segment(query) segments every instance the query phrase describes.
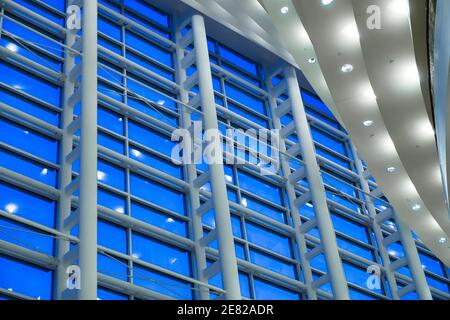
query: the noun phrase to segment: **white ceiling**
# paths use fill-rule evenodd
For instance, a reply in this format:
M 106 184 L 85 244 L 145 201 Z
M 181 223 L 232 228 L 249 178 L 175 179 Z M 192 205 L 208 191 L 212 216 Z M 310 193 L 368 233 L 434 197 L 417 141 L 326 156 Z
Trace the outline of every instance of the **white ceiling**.
M 415 55 L 410 15 L 395 11 L 391 4 L 398 0 L 336 0 L 329 6 L 322 6 L 319 0 L 224 0 L 181 0 L 187 5 L 192 7 L 272 53 L 281 57 L 296 67 L 300 68 L 316 92 L 337 116 L 349 132 L 360 156 L 364 159 L 381 188 L 398 213 L 423 241 L 446 265 L 450 267 L 450 251 L 448 245 L 439 243 L 439 238 L 450 236 L 450 222 L 444 196 L 437 155 L 435 138 L 427 111 L 428 95 L 421 85 L 425 78 L 418 78 L 416 60 L 422 57 Z M 369 31 L 366 26 L 366 9 L 369 4 L 378 4 L 382 10 L 382 30 Z M 342 73 L 339 68 L 346 63 L 354 65 L 354 71 L 349 74 Z M 361 124 L 365 120 L 374 120 L 374 125 L 368 129 Z M 396 166 L 395 174 L 389 174 L 385 169 L 390 166 Z M 279 9 L 284 6 L 291 8 L 287 14 L 281 14 Z M 414 204 L 422 205 L 418 213 L 411 209 Z M 307 62 L 310 57 L 317 57 L 317 63 L 311 64 Z M 421 64 L 418 70 L 424 70 Z

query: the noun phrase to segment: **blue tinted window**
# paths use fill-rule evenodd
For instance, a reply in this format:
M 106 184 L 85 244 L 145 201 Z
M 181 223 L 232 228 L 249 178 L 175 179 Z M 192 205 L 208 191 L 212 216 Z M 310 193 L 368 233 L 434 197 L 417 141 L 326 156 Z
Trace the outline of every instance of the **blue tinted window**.
M 168 162 L 157 156 L 150 153 L 134 147 L 130 147 L 129 153 L 131 158 L 147 165 L 155 168 L 177 178 L 182 179 L 182 167 L 176 165 Z
M 369 240 L 367 236 L 367 229 L 363 225 L 353 222 L 334 213 L 331 214 L 332 220 L 335 230 L 339 231 L 345 234 L 367 243 Z
M 4 78 L 3 77 L 3 81 L 18 90 L 20 90 L 38 98 L 51 104 L 56 106 L 60 105 L 61 92 L 60 88 L 42 79 L 39 79 L 31 74 L 31 73 L 10 65 L 6 63 L 2 63 L 0 66 L 0 74 L 8 74 L 8 77 Z
M 238 171 L 238 175 L 240 187 L 243 189 L 256 194 L 261 197 L 274 202 L 281 205 L 281 192 L 280 188 L 267 182 L 265 182 L 255 177 L 241 171 Z
M 123 119 L 121 115 L 105 109 L 100 107 L 98 109 L 98 124 L 101 126 L 118 134 L 123 135 L 124 131 L 123 130 Z
M 0 101 L 4 103 L 21 111 L 31 115 L 39 119 L 47 122 L 56 126 L 60 125 L 59 124 L 59 113 L 46 108 L 39 105 L 17 94 L 13 93 L 8 90 L 0 89 Z
M 7 151 L 0 148 L 0 165 L 8 169 L 19 173 L 54 187 L 56 187 L 56 170 L 47 167 L 39 164 L 26 158 Z
M 0 239 L 28 249 L 40 252 L 49 255 L 54 255 L 54 242 L 52 238 L 41 231 L 32 228 L 15 222 L 11 220 L 0 217 Z
M 133 256 L 137 258 L 159 266 L 190 277 L 190 260 L 188 252 L 174 247 L 156 240 L 134 233 L 132 237 L 133 249 Z
M 266 114 L 265 106 L 263 100 L 259 99 L 239 88 L 227 82 L 225 84 L 226 95 L 230 98 L 262 114 Z
M 264 254 L 256 250 L 250 250 L 250 258 L 252 262 L 263 267 L 276 272 L 285 276 L 292 278 L 296 278 L 295 266 L 272 257 L 266 254 Z
M 140 52 L 144 52 L 150 57 L 154 60 L 164 64 L 170 67 L 174 66 L 173 65 L 172 56 L 171 52 L 160 47 L 130 32 L 126 32 L 126 45 L 130 46 Z
M 54 163 L 57 163 L 58 155 L 58 142 L 25 127 L 0 118 L 0 141 L 6 143 L 23 150 L 31 153 L 37 156 Z
M 127 244 L 126 229 L 105 221 L 99 220 L 98 223 L 98 244 L 102 246 L 107 247 L 113 250 L 126 254 L 127 250 Z
M 129 124 L 129 133 L 128 131 L 129 138 L 148 147 L 149 147 L 166 155 L 170 156 L 172 149 L 176 144 L 170 140 L 170 138 L 163 135 L 143 126 L 136 123 L 130 121 Z
M 121 30 L 119 26 L 110 22 L 110 21 L 104 18 L 100 17 L 98 19 L 98 27 L 99 31 L 119 41 L 121 40 Z
M 98 272 L 102 273 L 108 276 L 116 278 L 123 281 L 127 281 L 128 277 L 127 276 L 127 262 L 120 260 L 116 258 L 112 258 L 103 254 L 98 254 L 97 259 L 98 267 L 97 265 Z
M 303 90 L 302 91 L 301 93 L 304 104 L 316 109 L 322 112 L 333 119 L 334 119 L 334 115 L 333 115 L 325 104 L 319 99 L 313 95 Z
M 274 284 L 270 284 L 269 282 L 255 278 L 254 279 L 254 283 L 256 298 L 258 300 L 299 300 L 300 298 L 299 294 L 294 292 L 287 289 L 282 288 Z
M 0 287 L 4 289 L 12 289 L 12 291 L 24 294 L 34 298 L 39 298 L 42 300 L 50 300 L 52 297 L 52 271 L 47 269 L 42 268 L 4 256 L 0 256 L 0 276 Z
M 98 181 L 99 181 L 113 187 L 121 190 L 125 190 L 125 174 L 123 169 L 114 165 L 113 165 L 101 160 L 98 161 L 97 177 Z
M 344 261 L 343 266 L 347 281 L 348 281 L 355 284 L 365 288 L 368 276 L 368 273 L 364 270 L 345 262 Z M 382 290 L 380 289 L 372 289 L 372 291 L 383 294 Z
M 184 215 L 184 194 L 168 188 L 154 182 L 150 180 L 137 175 L 131 174 L 130 178 L 131 190 L 132 194 L 150 202 L 173 211 L 180 214 Z
M 106 289 L 100 288 L 98 288 L 97 291 L 97 297 L 101 300 L 128 300 L 128 297 L 119 293 L 111 291 Z
M 247 222 L 246 225 L 247 235 L 248 241 L 252 242 L 262 247 L 273 251 L 286 256 L 291 256 L 291 248 L 289 238 L 275 233 L 268 230 L 262 227 L 256 226 L 255 224 Z
M 284 213 L 261 202 L 256 200 L 254 200 L 250 197 L 247 196 L 242 198 L 242 202 L 246 207 L 264 215 L 265 215 L 273 219 L 284 223 L 285 222 Z
M 437 274 L 445 277 L 444 271 L 440 262 L 438 259 L 431 256 L 420 251 L 419 252 L 420 259 L 426 270 L 433 272 Z
M 192 288 L 190 284 L 181 280 L 169 276 L 163 275 L 164 274 L 136 265 L 134 267 L 134 284 L 166 295 L 178 299 L 192 299 Z
M 167 215 L 146 206 L 142 205 L 132 202 L 131 207 L 131 215 L 135 218 L 158 227 L 177 234 L 181 236 L 186 236 L 186 223 L 181 220 Z
M 98 134 L 98 144 L 111 150 L 121 154 L 124 154 L 124 146 L 123 142 L 99 131 Z
M 55 226 L 55 202 L 42 197 L 4 183 L 0 182 L 0 208 L 8 213 L 28 219 L 52 228 Z
M 230 49 L 223 46 L 219 46 L 221 57 L 227 60 L 235 65 L 256 76 L 258 76 L 257 67 L 256 63 L 253 62 Z
M 126 211 L 126 203 L 124 198 L 111 192 L 109 192 L 101 188 L 98 188 L 98 204 L 102 206 L 106 207 L 120 213 L 125 213 Z

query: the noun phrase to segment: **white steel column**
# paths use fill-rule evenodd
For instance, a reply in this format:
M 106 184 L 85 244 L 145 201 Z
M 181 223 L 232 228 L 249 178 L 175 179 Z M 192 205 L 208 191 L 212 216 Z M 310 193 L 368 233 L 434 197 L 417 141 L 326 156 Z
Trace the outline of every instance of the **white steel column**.
M 57 293 L 57 299 L 72 299 L 95 300 L 97 296 L 97 0 L 85 0 L 83 4 L 82 13 L 82 30 L 67 30 L 66 43 L 71 49 L 66 52 L 64 69 L 66 77 L 64 91 L 63 122 L 63 132 L 61 144 L 61 166 L 59 178 L 61 193 L 59 205 L 58 229 L 68 235 L 71 229 L 78 224 L 79 228 L 79 242 L 71 248 L 68 242 L 64 240 L 59 240 L 58 244 Z M 76 282 L 80 283 L 80 287 L 67 287 L 68 274 L 66 273 L 67 267 L 72 265 L 79 267 L 80 273 Z M 80 170 L 78 178 L 72 179 L 72 165 L 76 160 L 80 160 Z M 71 207 L 72 194 L 79 190 L 79 200 L 77 209 L 72 212 Z M 81 114 L 74 120 L 73 108 L 81 102 Z M 73 135 L 80 129 L 80 140 L 77 146 L 73 148 Z M 81 56 L 77 64 L 74 52 L 81 52 Z M 79 4 L 79 1 L 73 1 L 69 4 Z
M 64 70 L 65 77 L 64 88 L 64 98 L 62 116 L 62 135 L 60 145 L 60 158 L 59 185 L 62 190 L 72 182 L 72 163 L 66 160 L 66 156 L 72 151 L 73 141 L 73 135 L 67 130 L 73 119 L 73 106 L 69 106 L 69 100 L 75 91 L 75 81 L 70 80 L 70 73 L 75 66 L 75 53 L 68 50 L 65 51 Z M 62 299 L 63 292 L 66 288 L 67 276 L 66 272 L 67 264 L 62 261 L 63 256 L 70 250 L 70 243 L 65 240 L 57 240 L 57 256 L 61 261 L 58 265 L 56 274 L 56 299 Z M 68 235 L 70 234 L 70 226 L 66 226 L 65 221 L 70 216 L 71 208 L 71 195 L 65 192 L 61 192 L 58 204 L 58 230 Z M 65 43 L 67 47 L 71 47 L 75 44 L 76 38 L 76 30 L 68 30 L 66 34 L 66 39 Z M 67 1 L 70 6 L 75 0 Z
M 313 286 L 313 279 L 311 267 L 309 261 L 306 257 L 307 248 L 304 233 L 300 231 L 302 223 L 300 217 L 299 211 L 295 202 L 296 198 L 294 185 L 296 181 L 291 182 L 289 178 L 292 175 L 289 163 L 289 159 L 285 156 L 280 154 L 280 165 L 283 175 L 286 179 L 285 187 L 287 192 L 291 216 L 295 232 L 295 238 L 298 245 L 301 267 L 304 275 L 307 292 L 308 300 L 317 300 L 317 293 Z M 274 129 L 278 130 L 282 129 L 280 118 L 282 116 L 278 111 L 277 97 L 272 94 L 272 80 L 269 76 L 266 82 L 269 93 L 269 101 Z M 280 137 L 279 149 L 281 154 L 286 152 L 286 146 L 284 138 Z
M 79 298 L 93 300 L 97 299 L 97 58 L 97 0 L 85 0 L 83 6 L 82 29 L 83 48 L 81 93 L 82 91 L 81 112 L 80 169 L 80 192 L 79 215 L 79 263 L 81 271 L 81 286 Z
M 294 67 L 286 67 L 284 70 L 284 75 L 287 82 L 287 90 L 292 106 L 292 114 L 297 134 L 299 138 L 306 169 L 306 175 L 309 185 L 321 239 L 321 243 L 327 266 L 328 273 L 332 287 L 335 299 L 344 300 L 349 300 L 349 295 L 348 288 L 337 245 L 335 233 L 327 204 L 327 200 L 325 190 L 316 157 L 315 149 L 304 107 Z
M 214 202 L 215 218 L 220 258 L 221 269 L 224 288 L 226 290 L 225 299 L 241 299 L 237 263 L 235 254 L 233 234 L 224 173 L 223 158 L 220 157 L 222 163 L 213 163 L 209 165 L 210 178 L 212 194 L 212 198 Z M 201 15 L 196 14 L 192 18 L 192 27 L 194 44 L 194 48 L 196 55 L 196 62 L 203 115 L 203 123 L 205 130 L 218 130 L 218 123 L 213 90 L 211 71 L 204 20 Z M 221 150 L 222 147 L 219 139 L 212 142 L 214 150 Z M 207 159 L 212 163 L 212 159 Z
M 391 271 L 392 265 L 388 253 L 387 248 L 383 244 L 383 237 L 381 229 L 379 225 L 376 220 L 377 213 L 372 199 L 369 195 L 370 191 L 369 185 L 367 180 L 364 176 L 364 169 L 361 161 L 358 156 L 355 146 L 351 143 L 351 152 L 352 152 L 356 169 L 359 176 L 361 187 L 365 194 L 365 202 L 367 209 L 369 215 L 371 219 L 371 226 L 373 230 L 378 247 L 379 252 L 382 260 L 383 265 L 385 268 L 385 275 L 389 285 L 390 291 L 394 300 L 398 300 L 399 299 L 397 283 L 396 282 L 394 273 L 395 269 Z
M 197 177 L 195 165 L 188 169 L 190 183 L 191 199 L 196 197 L 192 203 L 194 236 L 196 243 L 196 261 L 200 280 L 206 283 L 211 277 L 221 273 L 224 289 L 223 299 L 241 299 L 238 273 L 237 260 L 235 255 L 234 242 L 223 164 L 222 146 L 219 138 L 218 121 L 216 110 L 205 27 L 202 15 L 195 14 L 177 27 L 180 33 L 189 23 L 191 27 L 182 38 L 178 32 L 177 48 L 180 70 L 179 80 L 182 87 L 181 91 L 183 102 L 188 104 L 190 110 L 201 108 L 203 130 L 216 132 L 216 139 L 207 142 L 204 150 L 215 150 L 215 156 L 209 152 L 204 152 L 208 162 L 208 170 Z M 214 240 L 218 240 L 218 247 L 219 257 L 213 264 L 205 268 L 206 263 L 205 248 Z M 210 210 L 214 210 L 215 220 L 215 228 L 203 237 L 201 217 Z M 201 205 L 199 196 L 201 188 L 209 182 L 211 186 L 211 198 Z M 193 97 L 189 95 L 188 91 L 197 84 L 199 88 L 199 93 Z M 195 64 L 196 71 L 187 78 L 185 71 Z M 189 118 L 184 115 L 183 126 L 190 126 Z M 207 293 L 198 295 L 207 299 Z M 185 107 L 184 112 L 188 111 Z
M 409 268 L 412 276 L 415 289 L 418 295 L 419 299 L 424 300 L 432 300 L 432 297 L 430 289 L 426 280 L 425 274 L 418 253 L 415 242 L 412 236 L 410 228 L 404 223 L 398 214 L 394 213 L 395 217 L 395 221 L 398 227 L 398 232 L 399 232 L 401 241 L 403 245 L 405 255 L 407 259 Z
M 198 188 L 194 188 L 194 182 L 197 177 L 196 164 L 185 164 L 185 171 L 189 185 L 189 196 L 191 212 L 192 226 L 193 235 L 195 246 L 195 268 L 196 276 L 199 281 L 207 283 L 208 279 L 204 278 L 203 271 L 207 267 L 205 253 L 205 247 L 200 244 L 203 234 L 202 220 L 201 216 L 197 214 L 196 210 L 200 207 L 200 197 Z M 175 33 L 175 37 L 177 45 L 176 50 L 177 67 L 176 70 L 177 83 L 180 84 L 180 100 L 187 105 L 189 101 L 189 92 L 182 85 L 186 79 L 186 72 L 183 67 L 182 63 L 182 59 L 185 55 L 185 50 L 179 44 L 182 38 L 182 30 L 177 26 Z M 178 107 L 181 113 L 181 127 L 188 130 L 191 125 L 191 118 L 190 109 L 185 106 L 180 104 Z M 198 292 L 197 292 L 199 300 L 208 300 L 210 296 L 208 288 L 199 286 L 197 286 Z

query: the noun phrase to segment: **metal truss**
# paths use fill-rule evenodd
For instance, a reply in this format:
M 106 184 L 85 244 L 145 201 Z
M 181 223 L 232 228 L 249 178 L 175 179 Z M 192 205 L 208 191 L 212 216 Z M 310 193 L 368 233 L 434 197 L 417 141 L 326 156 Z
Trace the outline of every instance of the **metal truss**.
M 195 257 L 197 268 L 197 275 L 199 280 L 204 282 L 220 273 L 222 277 L 224 289 L 223 298 L 228 299 L 241 299 L 237 262 L 235 254 L 230 212 L 225 181 L 224 168 L 223 163 L 218 163 L 212 158 L 207 158 L 209 169 L 198 176 L 195 164 L 186 165 L 188 179 L 190 184 L 189 191 L 191 206 L 191 214 L 195 245 Z M 201 107 L 204 130 L 215 129 L 218 133 L 218 123 L 213 90 L 211 73 L 204 21 L 201 15 L 196 14 L 179 24 L 176 31 L 178 76 L 181 100 L 192 108 L 183 108 L 183 127 L 188 130 L 192 126 L 190 113 L 194 110 Z M 219 256 L 217 260 L 208 267 L 207 264 L 205 250 L 213 240 L 218 240 Z M 215 228 L 206 235 L 203 235 L 202 216 L 211 210 L 214 210 Z M 202 204 L 200 200 L 200 189 L 208 182 L 212 187 L 211 197 Z M 209 299 L 209 291 L 206 287 L 199 291 L 199 299 Z M 189 90 L 197 84 L 199 88 L 199 93 L 193 97 L 189 95 Z M 187 78 L 186 70 L 195 65 L 197 70 Z M 213 141 L 214 150 L 221 150 L 220 141 Z M 182 30 L 186 27 L 190 29 L 182 36 Z M 220 162 L 224 161 L 220 154 Z
M 267 82 L 269 90 L 270 104 L 275 128 L 280 130 L 281 150 L 293 158 L 301 153 L 304 163 L 300 168 L 292 173 L 287 158 L 282 161 L 282 169 L 285 177 L 292 217 L 299 247 L 302 266 L 308 290 L 308 298 L 313 299 L 317 297 L 316 290 L 329 281 L 332 286 L 334 299 L 349 299 L 348 289 L 339 253 L 328 207 L 324 186 L 315 154 L 314 144 L 311 135 L 299 88 L 295 70 L 293 67 L 283 67 L 268 74 Z M 309 261 L 323 253 L 327 264 L 327 272 L 314 282 Z M 306 233 L 316 227 L 320 230 L 321 243 L 313 249 L 308 251 L 304 239 Z M 316 217 L 302 225 L 300 219 L 298 209 L 311 200 L 313 204 Z M 310 190 L 300 196 L 296 195 L 294 188 L 298 181 L 307 178 Z M 299 142 L 290 147 L 286 150 L 285 140 L 292 134 L 296 135 Z M 280 118 L 289 113 L 292 115 L 292 121 L 282 127 Z M 273 87 L 273 79 L 280 75 L 282 80 Z M 286 99 L 280 99 L 282 95 Z

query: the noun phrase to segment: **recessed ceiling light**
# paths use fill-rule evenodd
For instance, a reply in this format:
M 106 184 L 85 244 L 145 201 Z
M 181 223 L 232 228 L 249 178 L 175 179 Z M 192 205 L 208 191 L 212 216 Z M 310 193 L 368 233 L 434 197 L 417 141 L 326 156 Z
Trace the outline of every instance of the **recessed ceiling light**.
M 330 4 L 335 0 L 321 0 L 322 5 L 326 5 L 325 6 Z
M 367 120 L 363 122 L 363 124 L 365 127 L 369 127 L 373 125 L 374 122 L 371 120 Z
M 442 236 L 439 240 L 440 245 L 441 244 L 445 244 L 447 242 L 447 238 L 443 237 Z
M 285 6 L 281 8 L 280 11 L 283 15 L 284 14 L 288 13 L 289 9 L 287 6 Z
M 353 71 L 353 66 L 350 64 L 345 64 L 341 67 L 341 71 L 345 73 L 349 73 Z
M 312 57 L 308 59 L 308 61 L 310 64 L 314 64 L 316 62 L 316 58 L 314 57 Z
M 388 173 L 394 173 L 396 170 L 396 168 L 392 166 L 390 167 L 389 167 L 386 169 Z
M 415 204 L 412 206 L 412 210 L 415 211 L 419 211 L 421 209 L 421 205 L 419 204 Z

